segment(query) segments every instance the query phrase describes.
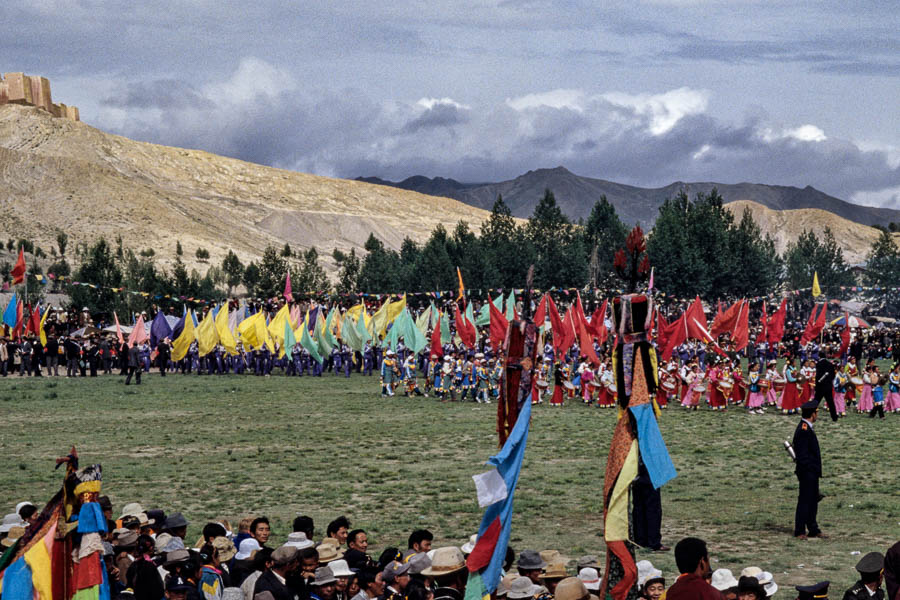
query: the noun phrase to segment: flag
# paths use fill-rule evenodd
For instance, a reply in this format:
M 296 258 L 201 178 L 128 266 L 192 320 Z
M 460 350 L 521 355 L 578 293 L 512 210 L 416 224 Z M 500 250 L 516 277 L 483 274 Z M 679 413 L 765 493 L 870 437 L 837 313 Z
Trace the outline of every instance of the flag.
M 151 324 L 150 333 L 150 342 L 151 348 L 156 348 L 159 342 L 165 338 L 171 338 L 172 334 L 172 330 L 162 311 L 158 311 Z
M 246 350 L 262 347 L 265 338 L 259 339 L 257 335 L 257 329 L 256 325 L 258 321 L 262 319 L 262 313 L 257 313 L 240 322 L 237 327 L 238 337 Z
M 563 322 L 559 315 L 557 308 L 551 297 L 548 294 L 544 296 L 547 300 L 547 310 L 549 314 L 549 318 L 551 325 L 551 329 L 553 336 L 553 345 L 555 354 L 558 358 L 564 350 L 562 344 L 565 335 Z
M 849 346 L 850 340 L 850 336 L 849 313 L 845 311 L 845 325 L 841 333 L 841 345 L 839 349 L 835 355 L 833 355 L 833 358 L 841 358 L 847 350 Z
M 344 314 L 341 332 L 341 338 L 344 343 L 356 352 L 362 352 L 364 344 L 358 330 L 356 323 L 354 323 L 353 317 L 348 313 Z
M 651 267 L 651 271 L 649 279 L 648 292 L 652 292 L 654 285 L 654 271 L 655 267 Z
M 176 362 L 183 359 L 186 355 L 194 339 L 194 322 L 190 311 L 187 311 L 182 319 L 183 323 L 181 332 L 173 342 L 171 361 Z
M 465 345 L 471 349 L 474 348 L 476 343 L 474 326 L 472 326 L 461 312 L 457 303 L 454 303 L 455 319 L 457 334 Z
M 283 295 L 287 302 L 291 302 L 293 299 L 292 294 L 292 290 L 290 276 L 290 271 L 288 270 L 286 274 L 286 281 L 284 290 Z
M 367 328 L 366 321 L 367 314 L 364 308 L 357 319 L 356 327 L 357 333 L 361 340 L 361 346 L 363 346 L 372 339 Z
M 732 336 L 735 351 L 739 352 L 745 348 L 749 343 L 749 301 L 743 301 L 742 306 L 737 319 Z
M 817 271 L 814 271 L 814 277 L 812 287 L 812 294 L 815 299 L 817 297 L 823 294 L 822 293 L 818 280 Z
M 810 342 L 820 334 L 824 328 L 826 323 L 826 319 L 827 305 L 823 303 L 821 304 L 816 304 L 813 308 L 808 319 L 805 330 L 800 340 L 800 345 L 802 346 Z
M 47 317 L 49 313 L 49 310 L 45 310 L 41 318 L 40 324 L 39 335 L 42 346 L 46 346 L 47 340 L 46 333 L 44 327 Z
M 445 344 L 450 343 L 452 340 L 449 323 L 450 320 L 448 315 L 442 314 L 440 320 L 440 343 Z
M 119 321 L 116 313 L 114 310 L 114 318 L 115 322 L 117 339 L 120 345 L 124 343 L 124 337 L 121 330 Z
M 461 272 L 459 267 L 457 267 L 458 282 L 459 288 L 458 293 L 457 302 L 465 297 L 465 290 L 462 277 Z
M 768 320 L 766 303 L 765 298 L 762 303 L 761 316 L 761 330 L 756 339 L 758 343 L 767 341 L 768 337 Z
M 216 331 L 220 341 L 227 354 L 233 356 L 237 355 L 236 342 L 230 326 L 229 306 L 227 300 L 221 307 L 216 315 L 215 321 Z
M 17 296 L 15 292 L 13 292 L 12 296 L 3 314 L 3 323 L 12 329 L 16 324 L 16 313 L 18 302 Z
M 16 305 L 16 321 L 15 325 L 13 329 L 13 338 L 16 339 L 20 338 L 22 334 L 23 316 L 23 300 L 19 299 Z
M 486 509 L 479 527 L 477 542 L 467 560 L 470 583 L 475 575 L 480 576 L 484 594 L 476 582 L 471 592 L 467 589 L 467 598 L 472 594 L 478 594 L 478 598 L 495 591 L 499 582 L 503 563 L 506 555 L 510 534 L 514 495 L 521 469 L 528 436 L 530 422 L 531 402 L 524 402 L 514 427 L 499 453 L 491 457 L 486 463 L 494 468 L 484 473 L 474 476 L 479 504 Z
M 716 316 L 710 329 L 711 335 L 716 338 L 723 334 L 732 332 L 734 329 L 743 306 L 744 301 L 740 300 L 736 302 L 724 312 L 720 310 Z
M 390 304 L 390 300 L 386 299 L 380 308 L 372 316 L 369 329 L 371 337 L 377 342 L 378 338 L 384 335 L 386 331 L 388 323 L 388 305 Z
M 786 317 L 786 298 L 783 298 L 779 309 L 770 317 L 766 327 L 767 331 L 767 341 L 771 344 L 776 344 L 782 341 L 784 333 L 784 328 Z
M 302 347 L 307 350 L 313 360 L 315 360 L 321 364 L 325 361 L 319 353 L 317 345 L 310 336 L 308 328 L 304 326 L 300 328 L 301 330 L 301 337 L 299 342 Z
M 147 334 L 145 324 L 143 319 L 143 315 L 140 315 L 132 330 L 131 334 L 129 336 L 128 341 L 129 347 L 133 347 L 144 342 L 149 340 L 149 336 Z
M 539 327 L 543 327 L 547 318 L 547 300 L 548 294 L 545 293 L 539 302 L 534 314 L 534 323 Z M 498 299 L 502 304 L 502 295 Z M 498 310 L 502 308 L 502 306 L 497 306 Z
M 198 353 L 201 357 L 205 356 L 214 350 L 218 341 L 218 337 L 212 310 L 209 310 L 195 331 L 195 336 L 198 343 Z
M 437 319 L 434 325 L 431 338 L 431 354 L 439 358 L 443 356 L 442 341 L 441 316 L 438 312 Z
M 292 328 L 290 322 L 284 322 L 284 332 L 283 336 L 284 342 L 284 351 L 289 360 L 292 359 L 292 355 L 293 349 L 296 344 L 296 339 Z
M 283 343 L 284 330 L 284 324 L 288 321 L 290 313 L 290 308 L 286 303 L 276 314 L 269 323 L 267 327 L 267 333 L 276 343 L 281 344 Z
M 503 346 L 509 326 L 509 322 L 496 305 L 488 298 L 488 305 L 490 314 L 489 329 L 491 346 L 495 354 L 499 353 Z
M 40 331 L 40 308 L 38 304 L 32 310 L 29 306 L 29 318 L 26 327 L 26 336 L 30 333 L 38 335 Z
M 385 330 L 387 325 L 393 323 L 406 307 L 406 295 L 404 294 L 401 299 L 395 302 L 387 304 Z
M 608 339 L 608 330 L 606 324 L 606 317 L 608 305 L 608 300 L 604 299 L 602 306 L 595 310 L 591 318 L 590 326 L 593 336 L 598 342 L 599 344 L 603 344 Z
M 509 322 L 515 320 L 516 313 L 515 312 L 516 299 L 515 294 L 515 290 L 511 290 L 509 296 L 506 301 L 506 317 Z
M 25 280 L 26 266 L 23 247 L 20 247 L 18 258 L 11 272 L 12 280 L 12 284 L 16 285 L 21 283 Z

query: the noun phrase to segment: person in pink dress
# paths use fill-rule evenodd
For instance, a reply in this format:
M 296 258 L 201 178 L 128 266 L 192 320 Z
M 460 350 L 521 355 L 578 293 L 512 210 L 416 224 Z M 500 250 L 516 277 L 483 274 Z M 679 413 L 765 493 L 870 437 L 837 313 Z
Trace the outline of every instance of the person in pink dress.
M 763 414 L 764 410 L 763 406 L 765 402 L 765 396 L 760 385 L 762 379 L 759 372 L 759 364 L 754 362 L 750 366 L 748 377 L 749 393 L 747 405 L 749 414 Z
M 900 412 L 900 363 L 895 363 L 892 367 L 888 379 L 888 390 L 887 399 L 885 405 L 885 411 L 891 413 Z
M 838 371 L 835 376 L 833 386 L 834 390 L 833 394 L 833 398 L 835 406 L 835 410 L 839 417 L 844 417 L 846 414 L 846 388 L 850 385 L 848 376 L 843 371 Z
M 682 406 L 693 410 L 697 410 L 700 404 L 701 398 L 705 391 L 707 384 L 703 374 L 700 372 L 699 365 L 694 363 L 687 377 L 688 386 L 682 401 Z
M 780 406 L 783 414 L 792 414 L 798 411 L 801 405 L 797 381 L 797 372 L 794 358 L 787 358 L 784 370 L 785 386 L 781 395 L 781 399 Z
M 857 408 L 857 413 L 868 413 L 874 406 L 873 385 L 877 384 L 877 374 L 873 373 L 873 365 L 874 361 L 870 360 L 865 369 L 862 376 L 863 382 L 862 392 L 860 396 Z
M 580 378 L 582 396 L 584 403 L 589 404 L 593 402 L 593 392 L 595 388 L 592 384 L 594 378 L 594 374 L 589 365 L 585 365 L 585 366 L 581 373 L 581 380 Z
M 776 369 L 777 361 L 771 360 L 767 363 L 767 368 L 765 378 L 768 382 L 769 386 L 766 395 L 766 403 L 770 406 L 776 406 L 778 401 L 778 395 L 775 388 L 775 382 L 780 376 Z

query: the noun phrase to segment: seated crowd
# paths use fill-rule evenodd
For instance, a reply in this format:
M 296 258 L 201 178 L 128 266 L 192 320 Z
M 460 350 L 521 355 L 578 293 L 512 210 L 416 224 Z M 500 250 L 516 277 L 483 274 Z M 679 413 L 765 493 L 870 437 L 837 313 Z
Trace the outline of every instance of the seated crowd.
M 468 576 L 466 558 L 476 545 L 476 535 L 462 545 L 432 549 L 433 535 L 425 528 L 410 533 L 406 548 L 387 547 L 376 560 L 368 554 L 368 535 L 363 529 L 352 529 L 349 520 L 342 515 L 328 524 L 324 539 L 314 543 L 314 521 L 308 516 L 296 516 L 285 544 L 270 544 L 271 528 L 266 516 L 242 518 L 235 533 L 226 518 L 207 523 L 195 544 L 185 543 L 189 522 L 180 512 L 167 515 L 161 510 L 146 510 L 138 503 L 125 504 L 120 517 L 114 520 L 110 498 L 102 496 L 99 502 L 109 525 L 103 545 L 111 598 L 125 600 L 437 600 L 464 600 Z M 645 559 L 637 562 L 637 587 L 644 600 L 768 600 L 780 590 L 772 574 L 757 567 L 745 567 L 737 577 L 729 568 L 712 571 L 706 542 L 689 536 L 676 544 L 674 552 L 679 574 L 668 588 L 664 574 Z M 503 567 L 503 576 L 491 600 L 598 600 L 603 571 L 595 555 L 577 559 L 573 573 L 557 550 L 515 552 L 508 547 Z M 856 565 L 860 580 L 843 594 L 844 600 L 900 600 L 900 541 L 883 554 L 870 551 Z M 0 524 L 0 546 L 12 547 L 38 511 L 31 503 L 22 502 Z M 797 599 L 828 599 L 828 581 L 797 587 Z

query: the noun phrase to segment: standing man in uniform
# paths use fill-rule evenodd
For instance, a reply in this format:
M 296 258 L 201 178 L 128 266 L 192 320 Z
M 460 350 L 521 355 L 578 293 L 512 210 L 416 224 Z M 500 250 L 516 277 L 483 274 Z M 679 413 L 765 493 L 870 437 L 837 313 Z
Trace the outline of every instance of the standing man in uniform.
M 818 403 L 812 399 L 801 406 L 801 421 L 796 428 L 793 439 L 793 446 L 796 457 L 796 473 L 799 484 L 798 501 L 795 516 L 794 536 L 803 539 L 810 537 L 825 537 L 818 526 L 816 519 L 817 515 L 817 506 L 820 499 L 819 482 L 822 472 L 820 446 L 813 428 L 817 418 Z
M 818 404 L 824 399 L 827 404 L 832 421 L 835 422 L 839 419 L 833 397 L 833 384 L 836 371 L 836 367 L 829 359 L 827 355 L 829 348 L 826 346 L 819 359 L 816 364 L 816 373 L 814 401 Z
M 849 589 L 844 593 L 843 600 L 885 600 L 885 593 L 881 586 L 884 578 L 884 556 L 878 552 L 869 552 L 857 564 L 855 568 L 860 574 L 860 579 Z

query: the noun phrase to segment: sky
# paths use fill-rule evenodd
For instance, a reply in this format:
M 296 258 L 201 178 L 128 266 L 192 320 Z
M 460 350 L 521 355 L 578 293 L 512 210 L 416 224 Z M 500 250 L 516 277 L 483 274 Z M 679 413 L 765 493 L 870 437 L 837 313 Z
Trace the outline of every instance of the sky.
M 55 101 L 78 105 L 83 121 L 107 131 L 150 142 L 199 149 L 277 167 L 337 177 L 376 176 L 397 180 L 414 175 L 451 177 L 466 182 L 502 181 L 536 168 L 564 166 L 577 174 L 655 188 L 677 181 L 751 182 L 812 187 L 853 202 L 900 208 L 900 12 L 895 1 L 664 0 L 642 1 L 444 0 L 437 2 L 175 0 L 3 0 L 0 4 L 0 69 L 49 77 Z

